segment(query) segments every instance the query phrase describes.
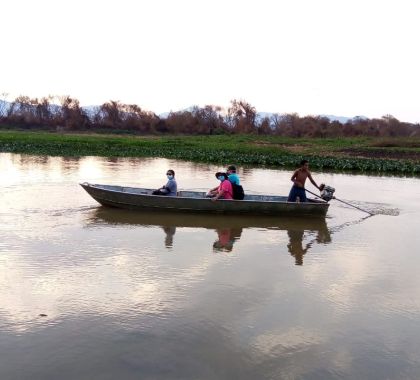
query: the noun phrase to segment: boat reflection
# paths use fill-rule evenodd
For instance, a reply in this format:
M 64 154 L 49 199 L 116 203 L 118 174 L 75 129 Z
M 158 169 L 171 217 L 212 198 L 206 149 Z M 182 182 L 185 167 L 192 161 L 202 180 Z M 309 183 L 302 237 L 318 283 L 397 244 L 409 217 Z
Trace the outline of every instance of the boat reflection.
M 229 252 L 233 250 L 235 242 L 239 241 L 244 229 L 253 228 L 261 228 L 269 230 L 276 230 L 287 231 L 288 239 L 287 250 L 295 259 L 295 265 L 302 265 L 304 256 L 314 244 L 325 244 L 331 242 L 331 235 L 324 218 L 294 218 L 274 217 L 270 216 L 262 217 L 203 214 L 176 213 L 157 211 L 134 212 L 129 210 L 103 207 L 93 209 L 88 218 L 89 226 L 116 225 L 131 225 L 156 226 L 161 227 L 165 234 L 164 243 L 165 247 L 169 248 L 173 247 L 176 228 L 180 227 L 201 228 L 213 230 L 217 233 L 217 238 L 213 244 L 213 251 Z

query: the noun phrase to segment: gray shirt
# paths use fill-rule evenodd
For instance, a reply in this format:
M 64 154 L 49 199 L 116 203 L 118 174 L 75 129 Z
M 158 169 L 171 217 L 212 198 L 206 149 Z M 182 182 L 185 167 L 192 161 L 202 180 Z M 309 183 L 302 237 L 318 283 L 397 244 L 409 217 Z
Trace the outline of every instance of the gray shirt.
M 166 192 L 167 192 L 166 195 L 171 196 L 176 196 L 177 194 L 177 184 L 175 180 L 176 179 L 170 179 L 162 190 Z

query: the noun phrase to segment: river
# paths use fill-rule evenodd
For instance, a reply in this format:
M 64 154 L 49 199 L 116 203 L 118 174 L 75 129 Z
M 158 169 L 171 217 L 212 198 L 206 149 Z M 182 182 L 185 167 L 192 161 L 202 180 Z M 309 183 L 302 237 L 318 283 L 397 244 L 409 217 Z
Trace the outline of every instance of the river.
M 420 249 L 420 178 L 312 172 L 315 180 L 336 187 L 336 197 L 370 212 L 373 216 L 333 199 L 326 219 L 237 217 L 143 213 L 101 207 L 79 185 L 82 181 L 156 188 L 166 183 L 165 170 L 174 168 L 179 189 L 208 189 L 217 185 L 214 173 L 223 168 L 219 166 L 156 158 L 128 159 L 45 157 L 0 153 L 1 196 L 0 228 L 0 379 L 90 379 L 416 379 L 420 378 Z M 239 167 L 239 174 L 246 192 L 285 195 L 290 189 L 291 171 Z

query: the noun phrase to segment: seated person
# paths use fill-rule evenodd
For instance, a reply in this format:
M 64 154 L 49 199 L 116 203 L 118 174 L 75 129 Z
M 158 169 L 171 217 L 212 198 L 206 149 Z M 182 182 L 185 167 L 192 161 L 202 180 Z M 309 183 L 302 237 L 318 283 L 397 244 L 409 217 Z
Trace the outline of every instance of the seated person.
M 153 191 L 152 194 L 155 195 L 176 196 L 177 194 L 177 184 L 175 180 L 175 172 L 172 170 L 167 170 L 166 176 L 167 176 L 168 181 L 165 185 L 158 189 Z
M 233 165 L 229 165 L 227 169 L 228 178 L 231 183 L 238 185 L 240 185 L 240 181 L 239 177 L 236 172 L 236 167 Z
M 233 194 L 232 185 L 230 181 L 228 180 L 228 176 L 226 173 L 222 172 L 217 172 L 215 175 L 217 179 L 221 182 L 219 186 L 214 188 L 210 190 L 209 191 L 206 196 L 212 198 L 213 201 L 216 201 L 218 199 L 228 199 L 232 200 L 233 198 Z

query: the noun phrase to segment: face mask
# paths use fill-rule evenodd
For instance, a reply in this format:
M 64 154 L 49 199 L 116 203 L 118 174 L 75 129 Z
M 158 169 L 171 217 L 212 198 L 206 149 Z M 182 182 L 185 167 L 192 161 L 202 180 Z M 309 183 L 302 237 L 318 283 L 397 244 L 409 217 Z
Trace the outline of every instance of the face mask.
M 222 183 L 225 179 L 225 177 L 223 176 L 219 176 L 218 178 Z
M 173 175 L 167 175 L 167 177 L 169 180 L 173 179 Z

